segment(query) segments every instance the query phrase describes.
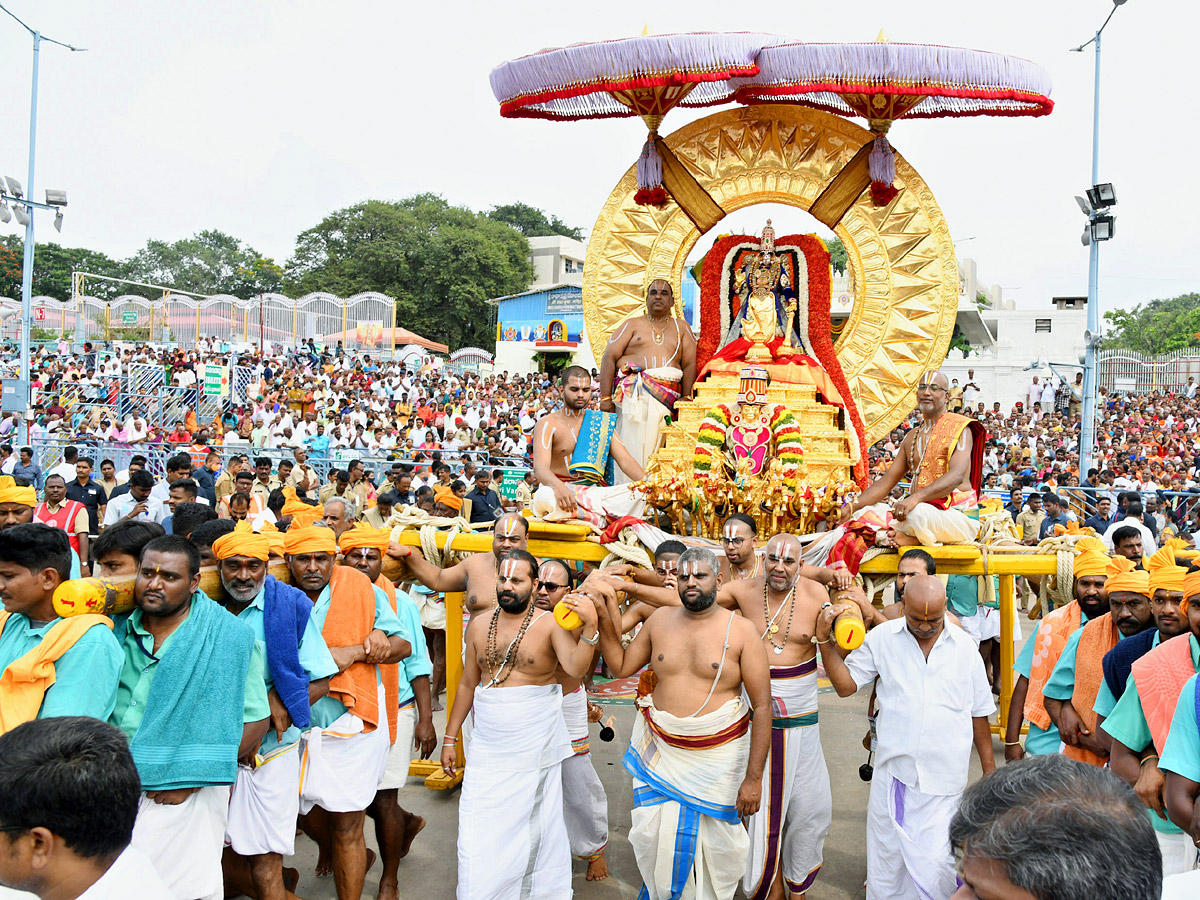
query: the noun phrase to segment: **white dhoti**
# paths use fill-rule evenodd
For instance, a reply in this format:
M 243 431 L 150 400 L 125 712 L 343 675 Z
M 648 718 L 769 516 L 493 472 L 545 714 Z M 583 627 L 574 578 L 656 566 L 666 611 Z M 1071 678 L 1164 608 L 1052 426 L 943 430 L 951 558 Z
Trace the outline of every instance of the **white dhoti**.
M 301 750 L 298 742 L 277 748 L 259 760 L 255 768 L 239 765 L 237 778 L 230 799 L 228 820 L 225 833 L 225 844 L 244 857 L 274 852 L 288 857 L 294 853 L 296 817 L 299 811 L 299 793 Z
M 446 612 L 443 595 L 437 592 L 431 592 L 422 585 L 417 584 L 406 590 L 413 599 L 419 609 L 422 627 L 432 630 L 446 630 Z
M 406 783 L 412 758 L 415 729 L 418 716 L 415 699 L 411 699 L 398 709 L 395 743 L 391 747 L 383 776 L 378 786 L 379 791 L 401 788 Z
M 629 837 L 643 882 L 643 896 L 653 900 L 730 900 L 745 869 L 749 839 L 736 811 L 736 796 L 744 778 L 749 751 L 748 708 L 740 695 L 706 715 L 681 718 L 654 708 L 650 697 L 638 698 L 642 713 L 636 718 L 624 765 L 633 776 L 633 802 Z
M 823 846 L 832 821 L 831 788 L 817 724 L 817 678 L 815 658 L 797 666 L 771 669 L 773 720 L 771 748 L 764 774 L 761 807 L 747 822 L 750 849 L 742 885 L 748 900 L 765 900 L 781 868 L 787 892 L 805 893 L 816 879 L 823 860 Z
M 867 813 L 867 873 L 866 900 L 946 900 L 956 890 L 957 880 L 948 834 L 949 824 L 961 800 L 961 792 L 948 795 L 926 794 L 906 785 L 877 768 L 872 778 Z
M 1165 833 L 1155 829 L 1155 835 L 1162 854 L 1163 872 L 1164 877 L 1192 871 L 1196 867 L 1197 859 L 1197 848 L 1188 834 L 1184 833 Z
M 568 900 L 571 896 L 571 857 L 563 810 L 561 763 L 571 755 L 570 742 L 562 714 L 561 688 L 557 684 L 476 689 L 473 706 L 474 730 L 467 757 L 459 811 L 457 900 Z
M 614 391 L 614 398 L 619 414 L 617 433 L 621 441 L 633 457 L 644 467 L 654 451 L 658 449 L 665 421 L 671 414 L 670 410 L 645 383 L 646 378 L 673 384 L 677 395 L 683 376 L 682 370 L 672 367 L 656 367 L 631 376 L 619 377 L 621 385 L 619 391 L 621 399 L 617 400 L 618 391 Z M 615 479 L 618 484 L 630 481 L 618 468 Z
M 308 813 L 315 805 L 331 812 L 347 812 L 365 810 L 373 800 L 387 765 L 390 748 L 389 730 L 385 720 L 374 730 L 366 732 L 363 720 L 347 711 L 326 728 L 313 728 L 304 735 L 300 783 L 300 813 Z M 379 710 L 387 710 L 384 689 L 381 684 L 378 689 Z
M 222 900 L 224 894 L 221 862 L 230 798 L 230 785 L 202 787 L 177 805 L 160 804 L 141 795 L 131 844 L 150 861 L 164 883 L 178 900 Z
M 970 543 L 975 540 L 979 530 L 979 522 L 956 507 L 940 509 L 928 503 L 917 503 L 904 520 L 893 519 L 889 504 L 879 503 L 859 511 L 856 518 L 866 518 L 870 523 L 876 520 L 887 522 L 897 532 L 914 537 L 923 545 L 954 544 Z
M 607 797 L 593 764 L 590 752 L 590 742 L 587 712 L 587 694 L 582 685 L 574 692 L 563 697 L 563 716 L 574 754 L 563 762 L 563 790 L 565 822 L 572 856 L 589 861 L 598 858 L 604 851 L 608 838 Z
M 630 489 L 628 485 L 600 486 L 569 485 L 576 496 L 577 508 L 573 511 L 564 511 L 558 505 L 553 488 L 548 485 L 541 485 L 534 495 L 531 507 L 534 517 L 549 521 L 582 520 L 601 530 L 611 521 L 628 516 L 640 518 L 646 504 L 641 495 Z

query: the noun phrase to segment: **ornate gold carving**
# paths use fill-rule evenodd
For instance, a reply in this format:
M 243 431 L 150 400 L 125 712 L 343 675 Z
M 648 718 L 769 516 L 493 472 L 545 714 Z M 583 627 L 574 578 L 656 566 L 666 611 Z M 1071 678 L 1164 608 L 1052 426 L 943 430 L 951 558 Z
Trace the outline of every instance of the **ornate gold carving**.
M 901 194 L 887 207 L 876 209 L 865 193 L 834 229 L 846 246 L 856 295 L 852 316 L 836 345 L 842 366 L 865 421 L 868 441 L 880 439 L 912 410 L 920 372 L 942 365 L 952 335 L 958 300 L 957 262 L 948 228 L 928 186 L 898 153 L 895 184 Z M 807 210 L 837 173 L 874 135 L 849 121 L 817 110 L 784 104 L 767 104 L 721 112 L 694 122 L 665 138 L 674 154 L 721 207 L 731 212 L 758 203 L 778 202 Z M 626 317 L 642 313 L 646 289 L 653 278 L 667 278 L 679 299 L 684 262 L 701 234 L 675 203 L 661 209 L 635 205 L 636 171 L 632 166 L 606 201 L 590 236 L 583 283 L 585 322 L 598 363 L 612 329 Z

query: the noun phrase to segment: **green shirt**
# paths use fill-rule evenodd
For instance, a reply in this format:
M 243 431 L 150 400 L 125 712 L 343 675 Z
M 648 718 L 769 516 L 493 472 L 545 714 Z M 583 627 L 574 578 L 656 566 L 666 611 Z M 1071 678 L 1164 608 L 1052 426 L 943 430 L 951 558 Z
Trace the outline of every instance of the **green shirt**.
M 39 719 L 60 716 L 84 716 L 107 720 L 116 702 L 118 677 L 121 667 L 121 649 L 110 627 L 97 626 L 88 629 L 54 664 L 55 683 L 47 689 L 37 715 Z M 61 618 L 44 623 L 35 623 L 23 614 L 13 613 L 7 620 L 0 636 L 0 671 L 39 646 L 46 634 Z
M 1136 753 L 1152 744 L 1152 737 L 1134 680 L 1131 673 L 1124 693 L 1101 727 L 1115 739 Z M 1155 812 L 1148 810 L 1152 825 L 1161 833 L 1178 834 L 1183 831 L 1169 821 L 1161 819 Z M 1200 646 L 1195 637 L 1191 636 L 1190 645 L 1193 666 L 1200 672 Z M 1159 641 L 1156 634 L 1155 645 Z
M 947 588 L 948 603 L 952 612 L 959 617 L 967 617 L 974 616 L 978 611 L 978 589 L 975 576 L 955 574 L 948 575 Z
M 1195 701 L 1198 676 L 1193 676 L 1185 685 L 1176 706 L 1168 738 L 1159 761 L 1160 770 L 1173 772 L 1193 782 L 1200 782 L 1200 732 L 1196 718 Z
M 142 611 L 136 608 L 129 617 L 127 634 L 122 647 L 123 657 L 115 703 L 110 721 L 132 739 L 143 719 L 146 703 L 159 661 L 171 646 L 178 629 L 168 636 L 159 648 L 157 656 L 153 654 L 154 637 L 142 625 Z M 243 722 L 256 722 L 269 717 L 270 713 L 265 683 L 263 651 L 256 641 L 247 673 L 244 697 Z
M 383 590 L 373 586 L 375 597 L 375 615 L 373 628 L 381 631 L 388 636 L 399 636 L 411 642 L 410 638 L 396 614 L 392 609 L 389 601 Z M 326 728 L 348 711 L 338 698 L 326 695 L 315 702 L 312 707 L 312 724 L 317 727 Z M 322 631 L 331 605 L 331 592 L 328 584 L 318 597 L 312 612 L 312 620 L 316 625 L 318 632 Z M 381 683 L 379 667 L 375 666 L 377 683 Z
M 1051 722 L 1050 727 L 1044 730 L 1030 721 L 1025 743 L 1025 751 L 1032 755 L 1050 755 L 1058 752 L 1061 740 L 1057 727 Z M 1041 621 L 1039 620 L 1032 635 L 1027 639 L 1014 665 L 1015 672 L 1028 680 L 1031 674 L 1033 654 Z
M 337 667 L 316 624 L 310 617 L 305 627 L 305 632 L 298 647 L 300 665 L 308 675 L 310 682 L 337 675 Z M 237 617 L 251 628 L 255 636 L 255 651 L 265 662 L 266 656 L 266 643 L 264 617 L 265 586 Z M 265 756 L 280 746 L 292 744 L 300 740 L 301 730 L 293 724 L 279 740 L 274 728 L 269 728 L 260 746 L 259 754 Z M 262 666 L 262 673 L 267 694 L 274 687 L 269 666 Z M 258 719 L 245 719 L 245 721 L 258 721 Z

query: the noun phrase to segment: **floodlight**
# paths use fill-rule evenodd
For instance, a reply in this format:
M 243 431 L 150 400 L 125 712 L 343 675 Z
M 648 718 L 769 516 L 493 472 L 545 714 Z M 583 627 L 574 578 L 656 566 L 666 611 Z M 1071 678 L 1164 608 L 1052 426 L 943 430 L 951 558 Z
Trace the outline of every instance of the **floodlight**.
M 1086 191 L 1087 196 L 1093 209 L 1100 210 L 1106 209 L 1117 204 L 1115 193 L 1112 183 L 1096 184 Z
M 1086 247 L 1090 245 L 1091 241 L 1090 224 L 1089 225 L 1085 225 L 1080 238 L 1082 245 Z
M 62 228 L 63 214 L 60 208 L 56 213 L 53 224 L 56 231 L 61 232 Z
M 7 204 L 0 198 L 0 223 L 7 223 L 12 219 L 12 214 Z
M 30 222 L 30 215 L 27 209 L 24 205 L 16 204 L 13 208 L 13 214 L 20 225 L 24 226 L 28 226 Z
M 1090 225 L 1090 235 L 1092 240 L 1097 241 L 1111 240 L 1115 235 L 1115 217 L 1108 215 L 1099 215 L 1094 218 Z
M 68 205 L 66 192 L 61 190 L 47 189 L 45 193 L 47 205 L 64 207 Z
M 1075 199 L 1084 215 L 1090 216 L 1093 210 L 1091 206 L 1085 198 L 1076 194 L 1074 199 Z
M 5 176 L 5 182 L 7 183 L 8 193 L 15 198 L 19 198 L 23 197 L 23 189 L 21 183 L 17 180 L 9 176 Z

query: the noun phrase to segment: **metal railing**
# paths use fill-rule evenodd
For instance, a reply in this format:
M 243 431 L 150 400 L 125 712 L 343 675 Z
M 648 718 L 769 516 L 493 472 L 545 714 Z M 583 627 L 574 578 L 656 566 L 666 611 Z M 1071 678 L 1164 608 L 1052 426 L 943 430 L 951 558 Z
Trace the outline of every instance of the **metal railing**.
M 1097 502 L 1102 498 L 1110 499 L 1110 522 L 1113 516 L 1119 516 L 1118 499 L 1122 493 L 1138 493 L 1143 503 L 1152 498 L 1157 504 L 1157 512 L 1165 518 L 1168 509 L 1176 516 L 1182 531 L 1200 531 L 1200 492 L 1171 491 L 1167 490 L 1144 491 L 1128 488 L 1085 488 L 1072 486 L 1056 488 L 1053 492 L 1066 502 L 1068 508 L 1082 525 L 1090 518 L 1098 514 Z M 1000 499 L 1006 507 L 1011 503 L 1011 491 L 990 489 L 983 492 L 985 496 Z M 1035 492 L 1044 494 L 1051 489 L 1024 488 L 1023 501 Z
M 1161 391 L 1176 393 L 1186 388 L 1188 377 L 1194 377 L 1200 382 L 1200 350 L 1188 349 L 1152 356 L 1147 356 L 1132 350 L 1114 350 L 1102 350 L 1097 356 L 1099 386 L 1104 387 L 1113 393 L 1143 395 Z

